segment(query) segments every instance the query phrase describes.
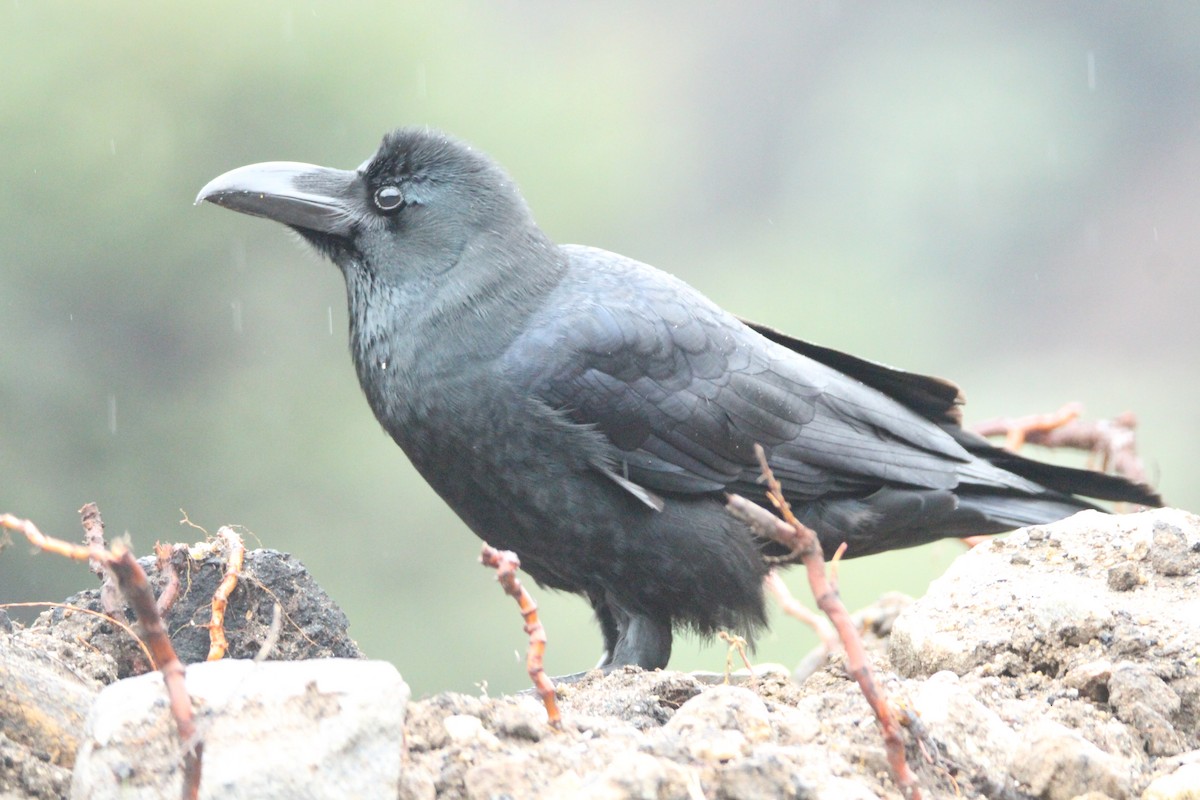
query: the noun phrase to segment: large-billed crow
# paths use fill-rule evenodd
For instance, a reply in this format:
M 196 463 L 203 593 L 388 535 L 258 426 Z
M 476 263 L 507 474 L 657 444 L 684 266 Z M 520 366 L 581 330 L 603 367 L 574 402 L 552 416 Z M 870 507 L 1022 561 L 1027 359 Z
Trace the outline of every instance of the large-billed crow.
M 287 162 L 255 163 L 213 179 L 196 199 L 287 224 L 341 269 L 348 290 L 351 351 L 363 391 L 378 420 L 435 490 L 480 537 L 518 554 L 525 569 L 541 584 L 586 595 L 594 608 L 604 636 L 603 666 L 663 667 L 669 659 L 673 627 L 686 626 L 705 634 L 727 627 L 751 634 L 763 621 L 764 544 L 723 508 L 726 491 L 762 497 L 753 445 L 760 442 L 801 521 L 816 530 L 827 553 L 845 541 L 848 557 L 1055 520 L 1092 506 L 1075 495 L 1159 505 L 1154 490 L 1111 476 L 1035 462 L 998 449 L 960 427 L 958 389 L 947 381 L 900 372 L 736 319 L 680 280 L 644 264 L 597 248 L 555 244 L 540 230 L 512 180 L 487 156 L 439 132 L 406 128 L 387 135 L 375 155 L 354 171 Z

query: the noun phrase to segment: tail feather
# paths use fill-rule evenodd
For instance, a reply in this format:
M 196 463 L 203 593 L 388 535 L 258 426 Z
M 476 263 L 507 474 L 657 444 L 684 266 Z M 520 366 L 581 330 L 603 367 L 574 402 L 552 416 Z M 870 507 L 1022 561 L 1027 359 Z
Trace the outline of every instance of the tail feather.
M 1014 490 L 989 487 L 959 488 L 955 490 L 924 490 L 884 487 L 865 497 L 849 498 L 831 498 L 799 506 L 793 509 L 800 521 L 817 532 L 826 556 L 831 556 L 842 542 L 848 545 L 845 558 L 853 558 L 904 547 L 911 547 L 944 538 L 998 533 L 1029 525 L 1050 523 L 1096 507 L 1084 500 L 1054 493 L 1029 494 Z
M 1081 496 L 1116 502 L 1124 502 L 1155 507 L 1164 505 L 1163 499 L 1155 489 L 1143 483 L 1135 482 L 1121 476 L 1085 469 L 1081 469 L 1046 463 L 1027 458 L 995 446 L 982 437 L 957 427 L 942 426 L 961 444 L 974 455 L 1002 469 L 1037 483 L 1054 493 Z
M 981 529 L 978 533 L 988 533 L 1053 522 L 1063 519 L 1083 510 L 1099 510 L 1095 506 L 1083 500 L 1065 495 L 1021 496 L 993 493 L 963 493 L 958 496 L 959 513 L 981 517 L 986 521 L 986 529 Z

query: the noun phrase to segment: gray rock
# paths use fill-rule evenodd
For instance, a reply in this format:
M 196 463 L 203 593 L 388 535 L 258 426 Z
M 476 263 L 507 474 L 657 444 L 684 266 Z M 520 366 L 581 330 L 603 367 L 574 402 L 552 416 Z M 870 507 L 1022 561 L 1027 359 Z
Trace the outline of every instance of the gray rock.
M 1127 592 L 1145 584 L 1147 580 L 1136 562 L 1125 562 L 1109 568 L 1107 574 L 1107 584 L 1109 589 L 1116 592 Z
M 1200 800 L 1200 763 L 1192 763 L 1183 765 L 1170 774 L 1157 778 L 1149 784 L 1141 796 L 1141 800 Z
M 954 672 L 944 671 L 935 674 L 919 686 L 911 697 L 912 707 L 931 736 L 939 742 L 950 760 L 974 774 L 1002 775 L 1020 743 L 1020 737 L 996 712 L 988 708 L 975 697 L 971 691 L 962 686 Z
M 1151 566 L 1157 574 L 1167 577 L 1186 576 L 1200 572 L 1200 552 L 1190 547 L 1184 530 L 1177 525 L 1164 520 L 1156 523 L 1153 528 L 1153 548 L 1150 555 Z
M 585 777 L 569 795 L 551 792 L 544 796 L 550 797 L 570 796 L 581 800 L 690 800 L 700 794 L 700 778 L 695 771 L 666 759 L 639 752 L 629 752 L 617 756 L 608 767 L 597 775 Z
M 749 754 L 755 745 L 772 740 L 774 734 L 767 709 L 762 700 L 749 689 L 735 686 L 716 686 L 688 700 L 663 727 L 662 734 L 669 739 L 679 738 L 683 740 L 688 754 L 698 761 L 725 761 Z
M 1090 791 L 1100 792 L 1114 800 L 1122 800 L 1130 795 L 1130 765 L 1122 759 L 1104 752 L 1075 732 L 1053 722 L 1041 721 L 1026 730 L 1011 762 L 1011 775 L 1028 787 L 1034 795 L 1042 800 L 1071 800 Z
M 1056 674 L 1065 666 L 1063 645 L 1079 648 L 1094 641 L 1111 642 L 1116 654 L 1142 653 L 1155 644 L 1183 651 L 1200 643 L 1194 620 L 1200 617 L 1200 596 L 1182 586 L 1186 578 L 1150 571 L 1149 564 L 1164 549 L 1191 554 L 1200 540 L 1200 528 L 1194 516 L 1171 508 L 1117 517 L 1086 511 L 1052 526 L 1016 531 L 1003 541 L 984 544 L 956 560 L 946 574 L 932 583 L 927 595 L 902 612 L 894 624 L 888 652 L 891 663 L 902 676 L 923 677 L 945 669 L 960 675 L 992 663 L 1002 673 L 1012 672 L 1010 653 L 1019 652 L 1023 660 L 1045 674 Z M 1110 569 L 1128 563 L 1147 565 L 1138 571 L 1147 582 L 1135 592 L 1110 590 Z M 1147 620 L 1155 620 L 1155 629 L 1176 640 L 1172 643 L 1151 641 L 1143 629 Z M 1025 555 L 1024 563 L 1014 563 L 1014 552 Z
M 755 749 L 751 755 L 723 766 L 718 773 L 716 796 L 722 800 L 817 800 L 817 790 L 805 775 L 808 763 L 799 759 L 791 748 L 767 745 Z
M 400 780 L 402 734 L 409 689 L 392 665 L 377 661 L 329 659 L 283 663 L 226 660 L 192 665 L 187 670 L 187 686 L 197 712 L 197 726 L 204 743 L 200 798 L 328 798 L 396 796 Z M 101 692 L 90 714 L 74 771 L 71 796 L 79 799 L 179 797 L 182 783 L 181 748 L 159 672 L 115 682 Z
M 1065 685 L 1078 691 L 1081 695 L 1099 703 L 1107 703 L 1109 699 L 1109 684 L 1113 671 L 1113 665 L 1108 661 L 1104 659 L 1085 663 L 1072 668 L 1066 673 L 1063 680 Z
M 1180 711 L 1182 698 L 1151 670 L 1142 665 L 1123 663 L 1115 669 L 1109 680 L 1109 702 L 1119 719 L 1129 724 L 1141 735 L 1148 753 L 1157 756 L 1178 754 L 1186 748 L 1184 738 L 1174 729 L 1171 719 Z

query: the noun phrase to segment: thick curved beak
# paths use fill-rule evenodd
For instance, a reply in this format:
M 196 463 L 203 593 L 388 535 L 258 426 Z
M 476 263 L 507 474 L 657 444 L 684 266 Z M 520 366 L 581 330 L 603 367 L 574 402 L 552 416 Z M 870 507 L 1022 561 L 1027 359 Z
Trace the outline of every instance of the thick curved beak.
M 337 236 L 349 236 L 363 212 L 358 173 L 295 162 L 266 162 L 241 167 L 225 173 L 206 184 L 196 197 L 195 204 L 206 201 L 246 214 L 263 217 L 297 228 Z

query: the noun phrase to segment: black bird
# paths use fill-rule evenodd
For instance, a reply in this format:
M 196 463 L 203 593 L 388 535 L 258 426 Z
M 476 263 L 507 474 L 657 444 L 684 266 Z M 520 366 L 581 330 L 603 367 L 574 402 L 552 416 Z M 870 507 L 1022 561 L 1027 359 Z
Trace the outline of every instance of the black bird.
M 1093 506 L 1075 495 L 1159 506 L 1154 490 L 1113 476 L 1039 463 L 999 449 L 960 427 L 959 390 L 948 381 L 906 373 L 795 339 L 731 315 L 676 278 L 632 259 L 591 247 L 555 244 L 540 230 L 512 180 L 489 157 L 439 132 L 403 128 L 386 136 L 375 155 L 353 172 L 283 161 L 245 166 L 210 181 L 196 199 L 287 224 L 340 268 L 347 284 L 351 351 L 363 391 L 376 417 L 429 483 L 479 537 L 518 554 L 525 569 L 542 585 L 585 595 L 595 610 L 604 638 L 603 666 L 664 667 L 670 656 L 673 627 L 753 633 L 763 622 L 764 544 L 724 509 L 726 491 L 762 498 L 753 446 L 761 443 L 800 520 L 817 531 L 827 554 L 846 541 L 848 557 L 1056 520 Z

